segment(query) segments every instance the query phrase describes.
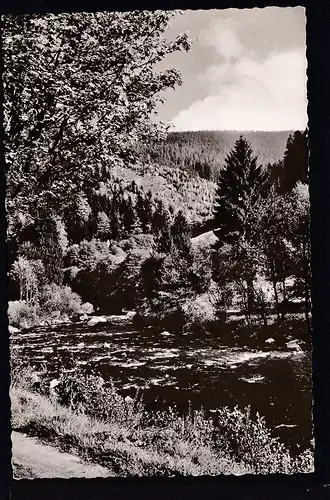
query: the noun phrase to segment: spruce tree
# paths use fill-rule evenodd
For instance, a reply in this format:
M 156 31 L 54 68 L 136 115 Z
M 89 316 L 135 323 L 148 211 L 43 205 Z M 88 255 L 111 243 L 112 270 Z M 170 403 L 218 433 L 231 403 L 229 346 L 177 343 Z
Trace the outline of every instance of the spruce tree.
M 191 246 L 191 230 L 189 225 L 181 209 L 176 215 L 173 224 L 171 228 L 171 233 L 174 244 L 179 251 L 183 253 L 189 253 Z
M 121 231 L 122 227 L 119 213 L 118 212 L 113 210 L 111 213 L 110 218 L 110 229 L 111 239 L 115 240 L 119 240 L 121 236 Z
M 214 233 L 219 238 L 213 247 L 214 251 L 213 260 L 215 272 L 218 251 L 222 249 L 224 244 L 231 245 L 229 265 L 233 280 L 241 283 L 241 297 L 244 311 L 249 322 L 255 301 L 254 287 L 253 283 L 257 269 L 255 259 L 257 247 L 256 236 L 256 216 L 261 198 L 265 198 L 269 190 L 269 174 L 257 165 L 257 157 L 253 155 L 252 147 L 246 139 L 240 136 L 233 148 L 225 159 L 225 166 L 220 172 L 215 202 L 214 217 Z
M 306 184 L 308 181 L 308 154 L 307 135 L 307 131 L 304 132 L 296 131 L 292 137 L 291 133 L 287 142 L 283 165 L 283 172 L 281 182 L 281 191 L 285 193 L 290 192 L 299 181 Z
M 149 233 L 151 230 L 152 219 L 153 215 L 152 200 L 152 196 L 150 190 L 144 200 L 144 228 L 146 233 Z
M 151 217 L 149 209 L 149 207 L 147 207 L 148 202 L 147 201 L 144 197 L 141 191 L 139 191 L 137 198 L 136 207 L 136 211 L 137 215 L 139 218 L 141 223 L 141 227 L 143 232 L 146 233 L 149 231 L 150 227 Z
M 130 234 L 132 230 L 136 217 L 133 205 L 131 196 L 129 196 L 127 200 L 124 199 L 123 201 L 125 205 L 125 209 L 123 215 L 123 225 L 125 229 L 126 232 Z
M 268 174 L 257 163 L 257 157 L 253 155 L 252 147 L 248 141 L 242 136 L 239 137 L 233 148 L 225 159 L 224 164 L 224 168 L 220 171 L 215 200 L 214 217 L 214 233 L 219 239 L 219 245 L 226 243 L 233 244 L 243 239 L 248 241 L 253 230 L 253 211 L 261 197 L 265 197 L 269 188 L 268 181 Z
M 162 254 L 170 254 L 172 249 L 173 243 L 170 228 L 166 223 L 158 235 L 155 240 L 156 251 Z
M 158 200 L 155 212 L 154 213 L 152 219 L 152 230 L 154 234 L 157 234 L 161 232 L 170 226 L 170 215 L 168 211 L 165 207 L 162 201 L 163 200 Z
M 108 217 L 105 212 L 101 212 L 98 214 L 97 221 L 97 235 L 100 239 L 104 241 L 110 238 L 111 234 L 111 230 L 110 221 Z

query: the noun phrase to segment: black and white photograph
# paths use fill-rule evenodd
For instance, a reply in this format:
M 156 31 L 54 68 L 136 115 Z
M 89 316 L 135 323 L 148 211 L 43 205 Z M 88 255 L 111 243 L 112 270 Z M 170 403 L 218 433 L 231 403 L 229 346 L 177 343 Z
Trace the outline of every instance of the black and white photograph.
M 2 15 L 3 98 L 8 266 L 8 321 L 10 334 L 12 461 L 14 479 L 209 476 L 313 473 L 314 469 L 313 404 L 312 386 L 311 267 L 308 122 L 307 105 L 306 13 L 304 7 L 267 7 L 248 9 L 54 13 Z

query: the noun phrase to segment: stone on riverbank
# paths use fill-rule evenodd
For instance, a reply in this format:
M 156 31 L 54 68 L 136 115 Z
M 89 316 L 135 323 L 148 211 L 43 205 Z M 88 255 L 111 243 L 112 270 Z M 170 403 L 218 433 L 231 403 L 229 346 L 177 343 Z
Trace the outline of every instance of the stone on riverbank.
M 19 333 L 21 330 L 20 329 L 13 326 L 9 325 L 8 330 L 10 331 L 8 332 L 12 334 L 15 333 Z

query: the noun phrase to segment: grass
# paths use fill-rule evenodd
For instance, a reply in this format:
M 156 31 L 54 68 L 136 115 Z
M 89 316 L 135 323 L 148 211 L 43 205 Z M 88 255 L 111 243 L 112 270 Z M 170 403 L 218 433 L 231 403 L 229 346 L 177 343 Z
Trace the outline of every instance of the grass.
M 13 370 L 11 392 L 13 429 L 36 437 L 48 444 L 52 444 L 64 451 L 75 453 L 85 459 L 109 468 L 113 474 L 120 476 L 157 476 L 239 474 L 254 473 L 286 473 L 309 472 L 313 471 L 313 455 L 310 449 L 293 459 L 282 443 L 272 436 L 261 417 L 251 415 L 249 408 L 219 409 L 215 418 L 208 418 L 202 410 L 191 410 L 184 416 L 171 407 L 164 411 L 148 412 L 139 400 L 127 401 L 119 395 L 113 386 L 106 387 L 101 384 L 99 377 L 87 377 L 80 373 L 61 376 L 56 397 L 39 387 L 38 391 L 33 388 L 34 371 L 27 367 Z
M 141 435 L 132 435 L 128 428 L 100 421 L 84 414 L 76 414 L 70 409 L 57 404 L 46 397 L 16 387 L 11 390 L 12 410 L 12 423 L 13 429 L 40 438 L 43 442 L 54 445 L 63 451 L 76 453 L 83 458 L 107 467 L 117 475 L 122 476 L 132 476 L 157 475 L 161 476 L 215 474 L 228 473 L 241 474 L 252 472 L 247 468 L 239 465 L 227 458 L 213 452 L 208 446 L 196 444 L 193 448 L 188 440 L 182 439 L 174 442 L 172 429 L 164 432 L 163 439 L 171 441 L 166 451 L 160 444 L 160 440 L 152 446 L 154 432 L 148 432 L 143 436 L 144 440 L 150 440 L 149 449 L 142 446 Z

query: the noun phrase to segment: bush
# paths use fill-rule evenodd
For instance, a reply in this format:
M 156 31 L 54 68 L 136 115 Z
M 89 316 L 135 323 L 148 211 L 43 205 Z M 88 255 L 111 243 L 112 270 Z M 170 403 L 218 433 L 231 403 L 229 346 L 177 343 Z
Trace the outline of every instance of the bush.
M 242 464 L 250 467 L 257 473 L 269 474 L 272 473 L 287 473 L 310 472 L 313 470 L 313 455 L 312 450 L 307 450 L 293 460 L 289 452 L 278 438 L 272 436 L 271 430 L 267 428 L 264 418 L 257 413 L 254 419 L 252 417 L 250 407 L 247 407 L 242 410 L 237 407 L 231 410 L 226 407 L 217 411 L 215 422 L 215 439 L 216 447 L 228 453 Z
M 126 400 L 119 394 L 111 381 L 106 385 L 103 379 L 99 376 L 91 374 L 87 375 L 78 369 L 74 373 L 61 373 L 56 386 L 56 395 L 58 403 L 67 407 L 76 412 L 83 412 L 90 416 L 107 422 L 133 427 L 139 423 L 143 410 L 143 405 L 138 398 Z
M 69 286 L 60 286 L 53 283 L 53 284 L 45 286 L 42 291 L 40 299 L 40 306 L 43 314 L 52 315 L 56 314 L 61 315 L 66 315 L 70 316 L 80 314 L 82 307 L 82 301 L 78 294 L 74 293 Z
M 163 292 L 159 292 L 150 300 L 145 299 L 139 303 L 138 314 L 135 320 L 135 325 L 146 326 L 153 326 L 157 328 L 169 330 L 172 332 L 182 332 L 183 329 L 186 323 L 186 318 L 181 306 L 174 294 Z
M 78 294 L 74 293 L 68 286 L 61 286 L 54 284 L 44 286 L 44 288 L 39 292 L 39 302 L 13 301 L 8 303 L 8 317 L 10 325 L 20 328 L 28 328 L 40 324 L 42 320 L 48 320 L 56 317 L 71 316 L 81 314 L 93 314 L 93 305 L 87 302 L 83 304 L 81 299 Z
M 21 328 L 28 328 L 37 325 L 40 321 L 40 314 L 38 306 L 36 304 L 23 301 L 13 301 L 8 303 L 8 316 L 9 324 L 16 327 Z
M 94 312 L 94 308 L 92 304 L 88 302 L 86 302 L 82 304 L 80 312 L 82 314 L 92 314 Z
M 192 298 L 188 298 L 183 305 L 182 308 L 186 318 L 186 323 L 185 328 L 190 328 L 193 324 L 201 326 L 208 324 L 208 322 L 215 320 L 215 309 L 209 298 L 207 293 Z

